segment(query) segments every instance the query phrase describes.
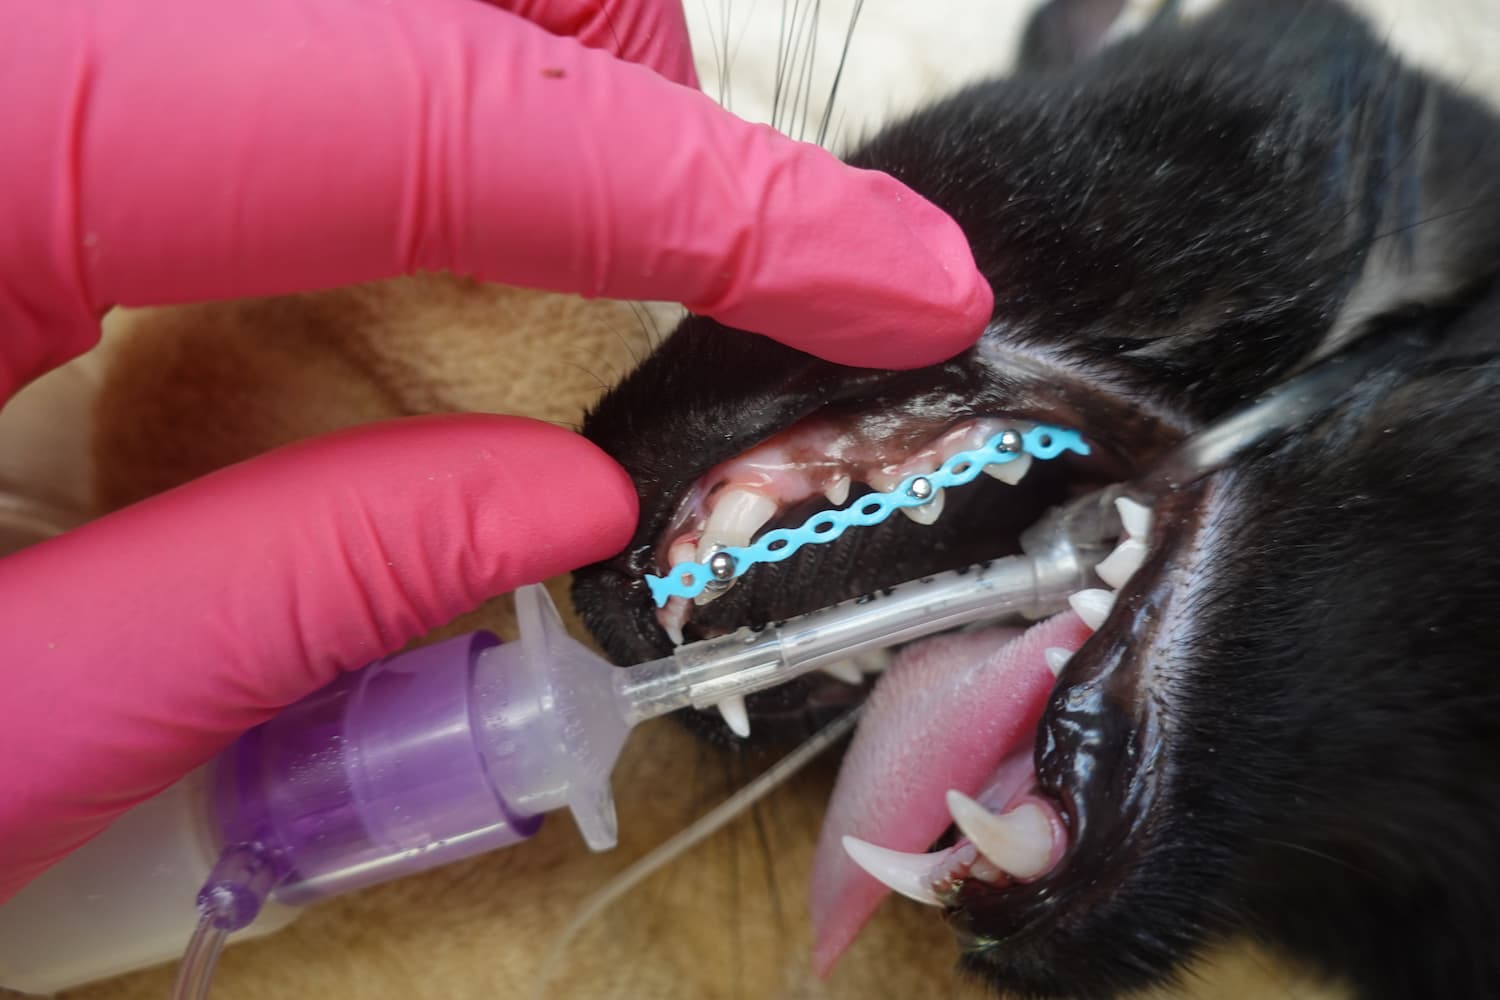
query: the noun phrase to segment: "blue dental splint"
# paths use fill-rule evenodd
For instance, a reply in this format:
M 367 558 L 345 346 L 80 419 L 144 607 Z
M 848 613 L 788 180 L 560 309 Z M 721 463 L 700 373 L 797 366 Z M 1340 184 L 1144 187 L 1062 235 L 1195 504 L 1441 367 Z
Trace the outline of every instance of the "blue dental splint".
M 714 586 L 725 587 L 757 564 L 781 562 L 808 544 L 826 544 L 839 538 L 848 527 L 880 524 L 898 509 L 925 505 L 943 489 L 964 485 L 975 479 L 986 466 L 1009 463 L 1024 454 L 1047 461 L 1066 451 L 1088 456 L 1090 449 L 1077 432 L 1041 424 L 1023 432 L 1008 429 L 992 436 L 983 447 L 953 454 L 933 473 L 909 476 L 889 492 L 864 495 L 847 508 L 818 512 L 798 527 L 772 530 L 750 545 L 725 547 L 711 554 L 706 562 L 685 561 L 671 568 L 665 576 L 645 576 L 656 606 L 663 607 L 671 597 L 693 598 Z

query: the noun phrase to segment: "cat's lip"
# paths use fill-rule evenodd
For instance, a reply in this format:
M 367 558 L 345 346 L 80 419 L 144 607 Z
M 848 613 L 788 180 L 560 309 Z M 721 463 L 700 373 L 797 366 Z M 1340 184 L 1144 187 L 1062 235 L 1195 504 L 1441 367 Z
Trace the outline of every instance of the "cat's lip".
M 1169 639 L 1173 617 L 1168 609 L 1177 575 L 1196 566 L 1193 550 L 1203 510 L 1201 492 L 1192 488 L 1158 502 L 1150 554 L 1144 565 L 1120 590 L 1112 611 L 1067 664 L 1043 711 L 1035 746 L 1037 793 L 1057 803 L 1068 824 L 1068 850 L 1058 864 L 1037 880 L 997 887 L 976 879 L 963 882 L 946 901 L 948 920 L 960 943 L 966 964 L 984 965 L 986 955 L 1045 953 L 1049 936 L 1091 906 L 1105 905 L 1136 868 L 1138 859 L 1153 849 L 1151 814 L 1174 767 L 1162 709 L 1174 699 L 1173 685 L 1152 673 L 1151 650 Z

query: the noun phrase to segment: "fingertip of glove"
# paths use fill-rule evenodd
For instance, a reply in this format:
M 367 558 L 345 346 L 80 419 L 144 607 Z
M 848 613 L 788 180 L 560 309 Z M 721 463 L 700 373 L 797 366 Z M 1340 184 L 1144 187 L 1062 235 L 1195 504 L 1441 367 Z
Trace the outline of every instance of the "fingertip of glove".
M 821 151 L 795 147 L 788 154 L 798 181 L 765 188 L 759 239 L 746 243 L 755 250 L 741 254 L 742 276 L 711 303 L 690 303 L 690 307 L 736 327 L 757 332 L 829 361 L 854 367 L 909 369 L 943 362 L 973 345 L 991 318 L 994 296 L 962 228 L 947 213 L 888 174 L 842 164 Z
M 883 295 L 870 297 L 874 322 L 866 324 L 863 334 L 849 345 L 849 351 L 864 358 L 829 358 L 842 363 L 896 369 L 914 368 L 943 362 L 973 345 L 991 318 L 995 296 L 988 282 L 979 271 L 967 236 L 951 216 L 889 175 L 864 170 L 872 186 L 871 198 L 883 198 L 893 213 L 888 226 L 906 240 L 887 239 L 886 246 L 899 249 L 871 265 L 884 285 Z

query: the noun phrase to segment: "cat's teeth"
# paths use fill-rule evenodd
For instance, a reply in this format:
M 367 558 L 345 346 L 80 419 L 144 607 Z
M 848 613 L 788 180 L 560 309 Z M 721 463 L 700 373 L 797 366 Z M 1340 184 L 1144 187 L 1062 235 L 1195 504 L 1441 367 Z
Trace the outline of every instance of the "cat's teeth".
M 1149 541 L 1149 537 L 1152 517 L 1152 509 L 1126 497 L 1118 497 L 1114 502 L 1127 535 L 1143 542 Z
M 985 465 L 983 471 L 986 475 L 1010 485 L 1017 485 L 1024 477 L 1030 469 L 1033 460 L 1031 455 L 1025 453 L 1006 463 Z
M 665 606 L 657 612 L 659 623 L 675 647 L 684 644 L 683 628 L 688 618 L 689 603 L 686 599 L 676 596 L 669 598 Z
M 779 504 L 773 498 L 757 491 L 741 488 L 731 488 L 719 496 L 703 530 L 696 551 L 696 560 L 704 563 L 716 548 L 741 547 L 748 545 L 755 534 L 778 512 Z
M 844 660 L 824 665 L 820 669 L 825 673 L 844 683 L 857 686 L 863 683 L 863 675 L 858 665 L 852 660 Z
M 947 793 L 948 808 L 958 828 L 991 863 L 1012 876 L 1023 879 L 1034 877 L 1046 871 L 1052 852 L 1052 826 L 1040 807 L 1026 803 L 1002 815 L 996 815 L 956 789 Z
M 1095 567 L 1095 572 L 1103 582 L 1116 589 L 1121 588 L 1140 567 L 1144 561 L 1148 551 L 1147 544 L 1133 537 L 1128 537 L 1117 545 L 1114 551 Z
M 743 696 L 734 695 L 719 702 L 716 706 L 729 729 L 740 738 L 748 738 L 750 734 L 750 724 L 745 700 Z
M 919 506 L 905 507 L 900 508 L 901 512 L 913 521 L 922 525 L 930 525 L 936 522 L 942 514 L 945 500 L 943 490 L 937 489 L 927 502 Z
M 907 475 L 875 469 L 864 472 L 863 480 L 873 490 L 883 493 L 890 492 L 905 479 Z
M 887 649 L 873 649 L 858 654 L 853 658 L 863 672 L 871 674 L 884 672 L 894 659 L 894 655 Z
M 1115 592 L 1101 589 L 1087 589 L 1076 592 L 1069 597 L 1069 604 L 1089 628 L 1096 631 L 1109 615 L 1115 600 Z
M 947 856 L 946 850 L 929 854 L 910 854 L 880 847 L 850 836 L 843 836 L 842 844 L 847 854 L 861 869 L 892 890 L 918 902 L 933 906 L 942 905 L 931 883 L 930 874 Z
M 1058 647 L 1050 647 L 1044 650 L 1044 656 L 1049 669 L 1056 678 L 1061 672 L 1070 660 L 1072 654 L 1069 650 Z
M 693 557 L 698 562 L 706 564 L 715 551 L 722 548 L 747 546 L 753 537 L 779 510 L 778 502 L 765 494 L 742 488 L 733 488 L 722 493 L 717 500 L 702 532 Z M 703 591 L 693 598 L 695 606 L 704 606 L 726 593 L 729 586 L 718 585 Z
M 834 507 L 842 507 L 847 501 L 850 495 L 852 484 L 850 475 L 841 475 L 824 488 L 823 494 Z

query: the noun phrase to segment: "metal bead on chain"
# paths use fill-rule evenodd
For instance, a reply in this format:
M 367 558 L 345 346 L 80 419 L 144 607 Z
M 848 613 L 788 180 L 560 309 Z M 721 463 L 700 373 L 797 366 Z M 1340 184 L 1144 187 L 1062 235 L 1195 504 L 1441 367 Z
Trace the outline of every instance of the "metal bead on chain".
M 711 556 L 708 562 L 708 567 L 714 579 L 719 582 L 727 582 L 733 578 L 737 567 L 736 559 L 727 552 L 718 551 Z

